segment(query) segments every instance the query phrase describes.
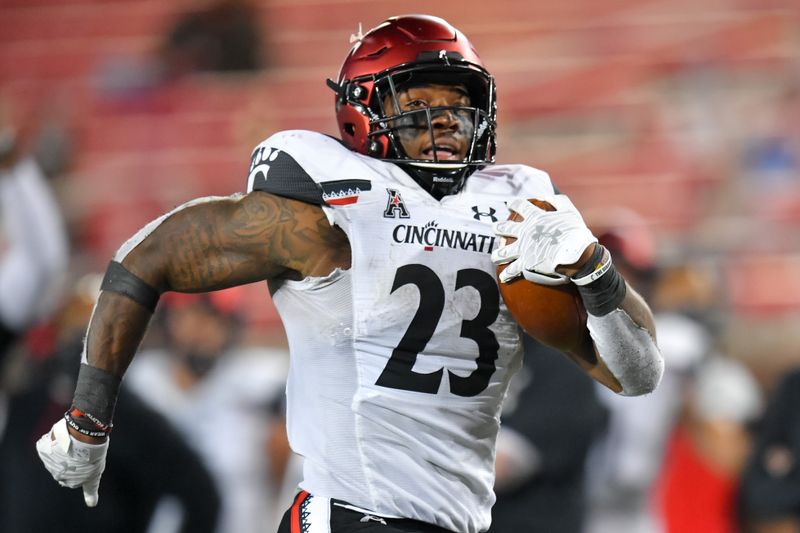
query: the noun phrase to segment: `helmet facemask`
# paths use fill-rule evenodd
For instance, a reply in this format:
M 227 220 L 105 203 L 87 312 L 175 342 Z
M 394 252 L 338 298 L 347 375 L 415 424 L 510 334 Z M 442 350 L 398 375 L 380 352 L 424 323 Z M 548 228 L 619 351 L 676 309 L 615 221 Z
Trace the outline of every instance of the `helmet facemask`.
M 376 74 L 355 78 L 340 92 L 344 97 L 343 105 L 351 105 L 368 118 L 367 153 L 382 160 L 398 164 L 426 190 L 438 199 L 445 195 L 458 192 L 469 175 L 477 169 L 494 162 L 495 144 L 495 90 L 493 78 L 481 67 L 463 60 L 458 53 L 431 53 L 421 53 L 418 61 L 390 68 Z M 448 85 L 462 88 L 469 95 L 469 105 L 426 107 L 402 111 L 398 95 L 409 88 L 426 85 Z M 453 153 L 450 147 L 436 145 L 436 118 L 444 114 L 450 114 L 450 120 L 459 123 L 458 132 L 466 138 L 467 151 L 463 159 L 443 158 L 439 154 Z M 404 138 L 417 137 L 425 130 L 429 138 L 431 158 L 412 158 L 403 146 Z M 369 99 L 365 102 L 363 92 L 355 91 L 361 99 L 347 97 L 354 92 L 353 87 L 371 88 Z M 436 60 L 431 60 L 424 55 L 434 56 Z

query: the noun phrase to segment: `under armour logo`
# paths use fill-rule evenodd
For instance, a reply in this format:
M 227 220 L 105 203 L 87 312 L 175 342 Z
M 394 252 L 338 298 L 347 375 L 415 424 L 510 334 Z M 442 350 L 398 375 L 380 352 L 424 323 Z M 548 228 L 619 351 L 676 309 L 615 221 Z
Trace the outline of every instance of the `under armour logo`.
M 389 195 L 386 208 L 383 214 L 384 218 L 410 218 L 410 214 L 405 204 L 397 190 L 386 188 L 387 192 Z
M 497 222 L 498 219 L 495 217 L 496 211 L 493 207 L 489 208 L 488 212 L 483 212 L 479 210 L 479 206 L 472 206 L 472 210 L 474 213 L 473 218 L 477 220 L 481 220 L 481 217 L 486 217 L 490 218 L 492 222 Z
M 537 225 L 534 230 L 532 237 L 534 240 L 538 241 L 544 238 L 549 238 L 552 245 L 553 244 L 558 244 L 559 238 L 563 233 L 559 228 L 552 232 L 544 231 L 544 225 Z

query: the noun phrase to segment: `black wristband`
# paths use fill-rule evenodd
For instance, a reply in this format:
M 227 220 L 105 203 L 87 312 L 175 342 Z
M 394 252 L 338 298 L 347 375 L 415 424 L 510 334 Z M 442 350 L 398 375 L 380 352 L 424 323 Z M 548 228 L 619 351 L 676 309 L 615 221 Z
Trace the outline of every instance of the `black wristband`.
M 73 407 L 64 413 L 64 417 L 69 427 L 82 434 L 91 437 L 98 438 L 102 438 L 107 436 L 111 430 L 111 426 L 101 426 L 93 422 L 82 412 L 77 407 Z
M 610 262 L 610 254 L 606 257 L 607 249 L 603 246 L 597 243 L 591 256 L 584 266 L 573 275 L 571 279 L 581 285 L 580 280 L 584 279 L 593 273 L 601 270 L 604 265 L 604 259 L 606 259 Z
M 80 411 L 82 416 L 89 420 L 99 429 L 107 431 L 111 429 L 114 410 L 119 390 L 121 379 L 104 370 L 82 363 L 80 367 L 77 384 L 72 405 Z
M 595 316 L 603 316 L 618 308 L 626 296 L 627 288 L 625 280 L 616 270 L 611 262 L 610 256 L 604 257 L 608 252 L 604 247 L 598 245 L 587 263 L 573 278 L 578 279 L 584 279 L 596 271 L 600 274 L 602 267 L 602 274 L 596 279 L 587 284 L 576 286 L 587 312 Z
M 138 303 L 147 309 L 152 313 L 155 309 L 160 296 L 159 292 L 144 281 L 128 270 L 120 263 L 116 261 L 110 261 L 101 285 L 101 290 L 105 290 L 124 295 Z

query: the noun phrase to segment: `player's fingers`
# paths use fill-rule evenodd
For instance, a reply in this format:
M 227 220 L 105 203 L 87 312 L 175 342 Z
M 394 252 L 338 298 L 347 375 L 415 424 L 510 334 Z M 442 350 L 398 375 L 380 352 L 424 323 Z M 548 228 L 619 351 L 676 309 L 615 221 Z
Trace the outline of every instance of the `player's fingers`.
M 499 275 L 499 278 L 502 283 L 507 283 L 519 277 L 522 272 L 521 261 L 515 260 L 506 266 L 506 268 L 501 271 Z
M 529 270 L 524 270 L 522 274 L 526 280 L 542 285 L 554 286 L 555 285 L 564 285 L 570 283 L 570 279 L 562 274 L 548 275 Z
M 492 262 L 496 265 L 505 264 L 518 258 L 520 255 L 519 239 L 510 244 L 501 246 L 494 250 L 491 255 Z
M 53 447 L 52 440 L 51 432 L 47 431 L 36 443 L 36 449 L 41 459 L 44 461 L 46 456 L 49 456 L 52 452 Z
M 85 502 L 88 507 L 94 507 L 97 505 L 99 498 L 99 492 L 100 476 L 96 476 L 89 480 L 83 484 L 83 493 Z
M 516 221 L 508 220 L 502 221 L 496 222 L 492 225 L 492 229 L 495 234 L 502 237 L 513 237 L 518 238 L 521 227 L 520 222 Z
M 71 440 L 67 426 L 66 420 L 62 418 L 53 427 L 51 431 L 55 447 L 59 448 L 64 454 L 68 454 L 71 444 Z
M 525 219 L 535 216 L 545 211 L 543 210 L 533 204 L 525 198 L 517 198 L 508 203 L 509 210 L 517 213 Z

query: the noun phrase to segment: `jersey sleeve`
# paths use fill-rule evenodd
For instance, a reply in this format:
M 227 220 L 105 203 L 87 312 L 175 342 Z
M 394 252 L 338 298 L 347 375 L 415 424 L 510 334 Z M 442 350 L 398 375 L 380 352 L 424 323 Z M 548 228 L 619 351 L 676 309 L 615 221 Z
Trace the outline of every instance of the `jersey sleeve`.
M 277 133 L 258 145 L 252 154 L 247 183 L 247 192 L 263 191 L 280 196 L 326 207 L 333 207 L 355 202 L 360 194 L 371 189 L 368 167 L 356 155 L 335 139 L 319 133 L 299 130 L 291 130 Z
M 468 178 L 467 183 L 467 189 L 480 194 L 497 194 L 507 196 L 511 198 L 518 197 L 536 198 L 560 193 L 546 172 L 526 165 L 512 164 L 499 164 L 485 167 Z
M 515 173 L 515 177 L 522 185 L 528 197 L 536 197 L 541 195 L 560 194 L 561 192 L 553 182 L 550 174 L 540 169 L 524 165 L 516 165 Z
M 258 191 L 264 191 L 280 196 L 298 200 L 317 205 L 322 205 L 322 192 L 320 187 L 297 160 L 285 149 L 282 134 L 280 133 L 269 138 L 256 147 L 252 153 L 247 182 L 247 192 Z

